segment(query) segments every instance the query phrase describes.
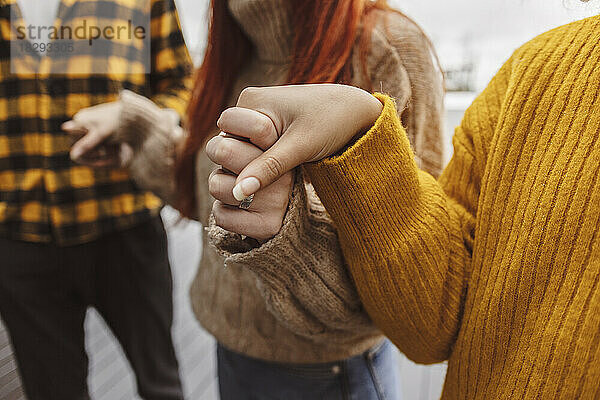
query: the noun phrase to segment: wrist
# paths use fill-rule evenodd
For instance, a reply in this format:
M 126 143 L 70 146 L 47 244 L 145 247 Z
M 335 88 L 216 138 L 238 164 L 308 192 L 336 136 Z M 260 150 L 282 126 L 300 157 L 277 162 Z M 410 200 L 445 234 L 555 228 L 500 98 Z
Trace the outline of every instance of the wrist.
M 120 93 L 119 103 L 118 126 L 117 131 L 114 137 L 115 141 L 129 144 L 134 151 L 138 149 L 144 141 L 148 133 L 150 127 L 155 124 L 156 120 L 154 116 L 156 111 L 143 97 L 132 92 L 126 90 Z
M 182 135 L 179 125 L 179 117 L 176 112 L 170 109 L 163 109 L 158 106 L 150 99 L 127 90 L 121 92 L 119 102 L 119 122 L 116 135 L 115 140 L 119 142 L 124 142 L 130 145 L 134 150 L 139 149 L 144 142 L 151 137 L 158 136 L 163 136 L 173 141 L 178 141 Z
M 375 124 L 381 115 L 384 108 L 384 102 L 374 95 L 369 94 L 365 103 L 365 121 L 366 121 L 363 125 L 361 132 L 353 137 L 361 136 L 372 128 Z
M 336 157 L 344 153 L 347 149 L 351 147 L 374 126 L 383 112 L 384 104 L 379 98 L 369 94 L 366 98 L 367 100 L 364 107 L 365 114 L 364 119 L 366 122 L 362 124 L 361 129 L 353 136 L 350 139 L 340 150 L 330 157 Z

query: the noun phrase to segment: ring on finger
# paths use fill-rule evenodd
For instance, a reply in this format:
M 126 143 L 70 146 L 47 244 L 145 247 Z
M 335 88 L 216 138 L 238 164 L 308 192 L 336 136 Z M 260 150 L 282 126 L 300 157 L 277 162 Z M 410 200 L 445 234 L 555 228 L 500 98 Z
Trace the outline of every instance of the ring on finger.
M 248 210 L 250 207 L 254 198 L 254 194 L 251 195 L 243 199 L 239 205 L 239 208 L 244 210 Z

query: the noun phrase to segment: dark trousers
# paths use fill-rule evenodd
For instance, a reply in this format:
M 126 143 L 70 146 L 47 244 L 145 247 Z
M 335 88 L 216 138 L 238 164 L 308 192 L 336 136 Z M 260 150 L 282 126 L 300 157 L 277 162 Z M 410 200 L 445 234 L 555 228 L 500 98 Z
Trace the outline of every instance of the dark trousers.
M 0 239 L 0 312 L 10 336 L 28 400 L 70 400 L 89 399 L 87 384 L 88 359 L 84 347 L 84 320 L 88 306 L 94 306 L 105 320 L 121 344 L 135 372 L 140 396 L 147 400 L 183 399 L 183 397 L 171 335 L 173 313 L 171 272 L 168 258 L 166 235 L 159 217 L 131 229 L 113 233 L 93 242 L 75 246 L 65 247 Z
M 386 339 L 379 344 L 362 354 L 336 362 L 316 364 L 287 364 L 266 362 L 233 352 L 218 344 L 217 355 L 220 395 L 221 400 L 402 400 L 399 378 L 399 364 L 392 344 Z

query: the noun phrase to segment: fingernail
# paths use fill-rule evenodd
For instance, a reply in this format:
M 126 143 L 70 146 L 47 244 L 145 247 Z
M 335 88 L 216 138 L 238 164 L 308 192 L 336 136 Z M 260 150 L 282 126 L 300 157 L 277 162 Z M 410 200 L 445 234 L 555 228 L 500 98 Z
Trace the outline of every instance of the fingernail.
M 257 192 L 260 188 L 260 182 L 257 178 L 253 177 L 248 177 L 250 178 L 246 178 L 237 184 L 233 189 L 233 195 L 237 201 L 242 201 L 247 197 Z
M 65 130 L 72 129 L 74 125 L 75 124 L 71 121 L 68 121 L 62 124 L 62 129 Z
M 70 154 L 70 158 L 74 161 L 78 159 L 81 155 L 81 151 L 78 149 L 73 149 Z
M 212 160 L 212 158 L 214 155 L 214 149 L 218 141 L 221 140 L 220 136 L 213 136 L 205 145 L 205 150 L 208 157 L 208 158 Z

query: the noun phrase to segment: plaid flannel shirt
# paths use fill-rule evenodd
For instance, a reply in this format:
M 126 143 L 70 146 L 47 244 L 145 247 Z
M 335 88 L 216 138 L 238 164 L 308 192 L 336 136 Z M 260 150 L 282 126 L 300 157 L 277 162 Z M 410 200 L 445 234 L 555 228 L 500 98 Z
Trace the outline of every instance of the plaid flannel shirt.
M 0 5 L 0 237 L 35 242 L 49 242 L 59 245 L 71 245 L 93 240 L 107 233 L 131 227 L 156 215 L 162 205 L 158 198 L 137 188 L 124 169 L 94 169 L 75 164 L 68 158 L 72 140 L 59 127 L 82 108 L 118 99 L 119 91 L 126 89 L 148 97 L 161 106 L 183 113 L 189 98 L 192 65 L 182 35 L 174 0 L 62 0 L 55 24 L 79 18 L 97 18 L 99 8 L 106 14 L 100 17 L 121 21 L 146 6 L 150 24 L 150 70 L 144 70 L 139 59 L 140 50 L 122 43 L 116 46 L 109 60 L 112 65 L 128 66 L 133 73 L 106 72 L 101 74 L 93 72 L 93 65 L 107 60 L 95 60 L 93 54 L 84 54 L 64 60 L 32 54 L 12 60 L 21 71 L 31 71 L 29 75 L 11 73 L 11 29 L 14 38 L 15 20 L 11 21 L 11 13 L 21 17 L 16 0 L 4 0 Z

